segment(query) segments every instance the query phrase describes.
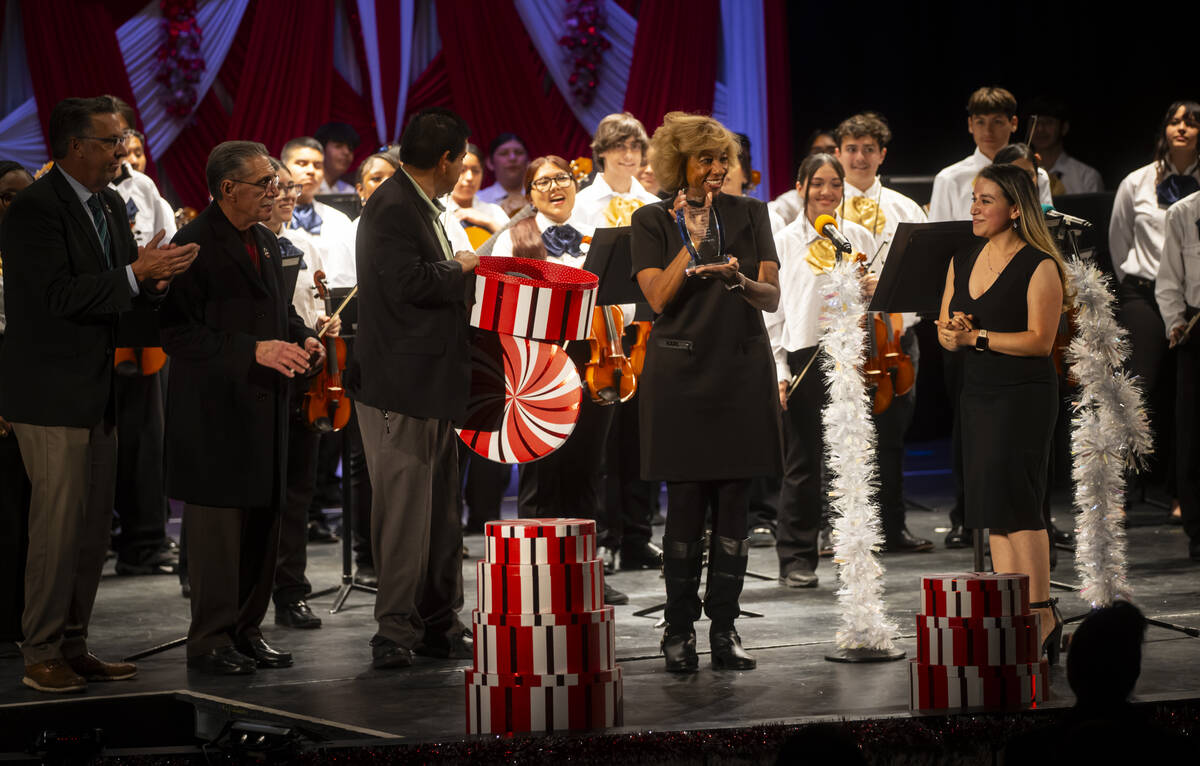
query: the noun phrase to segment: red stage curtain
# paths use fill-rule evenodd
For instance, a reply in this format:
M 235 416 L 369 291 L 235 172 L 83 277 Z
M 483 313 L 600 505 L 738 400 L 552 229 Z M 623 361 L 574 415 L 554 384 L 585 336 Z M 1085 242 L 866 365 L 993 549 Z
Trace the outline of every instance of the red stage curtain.
M 328 120 L 350 124 L 359 135 L 361 140 L 351 166 L 351 171 L 355 171 L 363 160 L 379 148 L 372 112 L 366 100 L 352 89 L 341 74 L 335 70 L 330 115 Z
M 230 117 L 211 88 L 192 116 L 192 123 L 179 134 L 160 161 L 180 204 L 200 210 L 207 206 L 209 197 L 205 177 L 205 168 L 210 150 L 225 139 Z
M 641 120 L 651 134 L 667 112 L 676 110 L 711 114 L 717 71 L 718 43 L 718 26 L 720 22 L 720 0 L 655 0 L 641 5 L 624 108 Z
M 401 17 L 399 3 L 395 0 L 361 0 L 375 3 L 376 36 L 378 41 L 381 97 L 383 107 L 384 127 L 384 135 L 389 138 L 399 135 L 400 129 L 395 124 L 398 105 L 402 55 L 410 55 L 412 51 L 400 51 Z M 367 70 L 363 69 L 363 75 L 367 75 Z
M 244 63 L 239 72 L 240 78 L 227 138 L 262 141 L 272 153 L 277 153 L 285 142 L 295 137 L 310 134 L 330 117 L 333 67 L 333 0 L 311 0 L 301 3 L 290 0 L 259 0 Z
M 50 114 L 55 104 L 66 97 L 88 97 L 111 93 L 137 107 L 116 38 L 114 21 L 104 2 L 70 2 L 66 0 L 40 0 L 22 3 L 22 17 L 28 63 L 43 132 L 49 145 L 47 130 Z
M 522 137 L 532 155 L 557 154 L 569 159 L 587 153 L 590 139 L 547 74 L 544 66 L 510 0 L 475 3 L 466 8 L 452 0 L 438 0 L 437 15 L 452 98 L 452 108 L 466 120 L 472 131 L 472 142 L 484 146 L 500 132 L 511 131 Z
M 449 78 L 445 60 L 444 52 L 439 50 L 426 69 L 411 85 L 408 94 L 404 125 L 412 114 L 425 108 L 433 106 L 451 107 L 452 101 Z
M 788 41 L 787 10 L 784 0 L 764 0 L 767 89 L 770 196 L 773 198 L 793 187 L 796 169 L 793 150 L 790 68 Z

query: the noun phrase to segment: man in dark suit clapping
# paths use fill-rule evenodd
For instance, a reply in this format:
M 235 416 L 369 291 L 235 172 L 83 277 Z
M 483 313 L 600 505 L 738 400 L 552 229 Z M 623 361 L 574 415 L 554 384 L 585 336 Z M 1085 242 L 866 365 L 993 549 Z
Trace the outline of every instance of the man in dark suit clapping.
M 408 666 L 415 652 L 443 658 L 470 658 L 472 645 L 456 612 L 463 606 L 456 442 L 453 421 L 465 415 L 470 376 L 466 294 L 478 258 L 473 252 L 454 253 L 438 218 L 443 209 L 436 198 L 451 191 L 459 176 L 469 131 L 462 119 L 447 109 L 429 108 L 409 121 L 401 140 L 401 170 L 371 194 L 356 234 L 359 299 L 356 355 L 349 374 L 348 391 L 356 403 L 366 459 L 374 491 L 372 506 L 372 548 L 379 580 L 375 614 L 379 628 L 371 643 L 375 668 Z
M 190 267 L 198 246 L 160 248 L 161 231 L 142 249 L 134 243 L 121 197 L 106 187 L 120 170 L 126 148 L 117 106 L 111 98 L 64 99 L 52 110 L 48 133 L 56 165 L 13 200 L 0 233 L 0 248 L 4 253 L 7 326 L 3 368 L 21 367 L 23 374 L 5 374 L 0 392 L 0 411 L 12 422 L 32 486 L 22 651 L 26 662 L 24 684 L 44 692 L 83 691 L 88 681 L 122 680 L 137 673 L 134 664 L 102 662 L 87 650 L 87 629 L 109 541 L 115 486 L 116 447 L 113 363 L 118 316 L 138 303 L 159 301 L 173 278 Z
M 221 676 L 250 673 L 257 667 L 288 667 L 292 656 L 267 645 L 259 627 L 270 603 L 278 542 L 278 525 L 285 491 L 287 408 L 287 380 L 324 361 L 323 347 L 294 310 L 283 274 L 277 237 L 258 223 L 268 220 L 280 185 L 263 144 L 228 140 L 211 151 L 206 168 L 206 180 L 213 202 L 174 237 L 177 243 L 198 243 L 206 255 L 174 285 L 162 311 L 161 328 L 165 351 L 171 356 L 166 421 L 166 475 L 168 495 L 184 501 L 184 526 L 190 578 L 192 619 L 187 641 L 188 668 Z

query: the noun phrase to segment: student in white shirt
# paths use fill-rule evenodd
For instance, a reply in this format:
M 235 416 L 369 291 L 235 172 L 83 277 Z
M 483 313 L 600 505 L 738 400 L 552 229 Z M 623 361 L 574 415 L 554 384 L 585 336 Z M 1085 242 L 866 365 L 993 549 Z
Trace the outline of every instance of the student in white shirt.
M 991 164 L 995 153 L 1007 144 L 1018 126 L 1017 103 L 1011 92 L 999 87 L 983 87 L 972 93 L 968 101 L 968 129 L 977 146 L 972 155 L 940 171 L 935 178 L 929 208 L 929 221 L 969 220 L 974 178 L 982 168 Z M 1041 169 L 1037 183 L 1040 203 L 1051 204 L 1050 183 L 1045 171 Z
M 1120 282 L 1118 321 L 1129 331 L 1131 344 L 1130 371 L 1139 377 L 1152 414 L 1169 411 L 1171 403 L 1161 399 L 1165 395 L 1162 383 L 1170 373 L 1167 333 L 1154 293 L 1164 244 L 1166 211 L 1175 202 L 1200 188 L 1200 150 L 1197 139 L 1200 129 L 1200 102 L 1177 101 L 1168 108 L 1161 125 L 1153 162 L 1128 174 L 1118 187 L 1109 226 L 1109 248 L 1115 273 Z M 1169 456 L 1170 452 L 1169 439 L 1159 445 L 1158 454 Z M 1161 422 L 1155 433 L 1169 433 Z
M 354 249 L 355 228 L 345 213 L 314 199 L 324 180 L 324 157 L 322 145 L 312 137 L 300 137 L 288 141 L 282 149 L 281 158 L 295 181 L 303 185 L 288 230 L 303 229 L 308 233 L 315 246 L 320 248 L 329 287 L 353 287 L 357 282 Z
M 399 163 L 394 154 L 386 152 L 380 152 L 371 155 L 364 159 L 357 170 L 354 191 L 359 196 L 360 206 L 365 207 L 368 199 L 381 184 L 394 175 L 399 168 Z M 358 226 L 361 216 L 351 222 L 356 238 Z
M 1164 321 L 1169 344 L 1177 349 L 1177 379 L 1174 414 L 1177 439 L 1176 474 L 1181 520 L 1189 540 L 1189 556 L 1194 561 L 1200 561 L 1200 331 L 1195 328 L 1184 338 L 1188 322 L 1200 312 L 1200 192 L 1194 192 L 1171 206 L 1166 212 L 1164 246 L 1155 285 L 1155 296 Z
M 926 217 L 921 207 L 908 197 L 883 186 L 877 172 L 886 158 L 891 131 L 883 117 L 872 112 L 854 115 L 843 121 L 834 132 L 838 146 L 835 153 L 845 169 L 843 199 L 838 208 L 841 219 L 860 225 L 872 234 L 873 249 L 865 253 L 874 273 L 882 272 L 896 230 L 901 222 L 924 223 Z M 878 499 L 883 530 L 885 552 L 915 552 L 933 550 L 932 542 L 912 535 L 906 528 L 906 509 L 903 493 L 903 465 L 904 437 L 915 411 L 916 389 L 915 384 L 904 396 L 895 396 L 886 410 L 874 416 L 877 433 L 877 452 L 880 484 Z M 900 314 L 905 329 L 900 341 L 902 350 L 911 360 L 915 380 L 919 357 L 919 348 L 914 327 L 918 320 L 916 313 Z
M 644 189 L 635 176 L 641 171 L 649 141 L 643 125 L 628 112 L 607 115 L 598 125 L 591 145 L 592 155 L 596 162 L 597 173 L 592 183 L 577 193 L 574 218 L 595 228 L 628 226 L 633 212 L 644 205 L 658 202 L 659 198 Z
M 797 191 L 806 211 L 774 237 L 780 264 L 780 300 L 777 312 L 764 315 L 776 365 L 785 431 L 784 475 L 778 513 L 777 542 L 781 582 L 788 587 L 807 588 L 817 586 L 818 537 L 822 524 L 824 496 L 822 485 L 824 454 L 821 417 L 826 395 L 820 362 L 815 358 L 819 351 L 819 319 L 829 287 L 828 272 L 836 262 L 836 253 L 831 242 L 816 231 L 812 224 L 821 214 L 836 215 L 842 200 L 845 174 L 841 163 L 832 155 L 821 153 L 807 156 L 798 170 Z M 875 242 L 869 231 L 856 224 L 839 219 L 838 228 L 859 253 L 872 251 Z M 794 374 L 804 376 L 790 398 L 786 394 Z
M 1039 166 L 1046 171 L 1050 180 L 1052 197 L 1068 194 L 1096 193 L 1104 190 L 1103 178 L 1096 169 L 1068 155 L 1064 149 L 1064 139 L 1071 129 L 1066 106 L 1060 101 L 1042 98 L 1035 100 L 1030 110 L 1030 119 L 1035 120 L 1030 142 L 1040 158 Z
M 314 139 L 321 145 L 324 159 L 324 178 L 319 187 L 318 194 L 346 194 L 354 192 L 354 187 L 342 178 L 348 174 L 353 163 L 354 155 L 360 142 L 360 137 L 353 127 L 346 123 L 332 122 L 320 126 L 313 135 Z
M 803 202 L 794 188 L 785 192 L 768 204 L 769 210 L 782 220 L 785 224 L 789 224 L 799 216 L 803 208 Z M 837 143 L 834 135 L 835 131 L 818 128 L 811 133 L 806 143 L 808 147 L 808 155 L 823 153 L 836 155 Z
M 513 133 L 505 132 L 495 137 L 489 146 L 486 164 L 495 177 L 495 183 L 479 192 L 478 196 L 482 201 L 497 204 L 510 216 L 523 208 L 527 203 L 524 191 L 524 183 L 529 160 L 529 153 L 522 139 Z
M 449 194 L 444 195 L 438 200 L 446 209 L 442 216 L 444 226 L 454 251 L 466 250 L 475 251 L 477 247 L 509 223 L 509 216 L 500 206 L 480 199 L 478 194 L 483 178 L 482 154 L 476 145 L 468 143 L 458 181 Z

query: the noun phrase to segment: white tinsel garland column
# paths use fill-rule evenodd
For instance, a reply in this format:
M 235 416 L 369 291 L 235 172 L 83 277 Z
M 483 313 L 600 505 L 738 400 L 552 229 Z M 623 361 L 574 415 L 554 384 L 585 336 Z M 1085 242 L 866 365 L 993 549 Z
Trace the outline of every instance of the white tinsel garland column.
M 1134 380 L 1121 369 L 1128 354 L 1127 331 L 1115 321 L 1114 298 L 1102 273 L 1090 262 L 1072 259 L 1067 265 L 1068 279 L 1075 293 L 1077 331 L 1065 353 L 1072 375 L 1080 384 L 1072 422 L 1074 501 L 1076 513 L 1076 567 L 1082 581 L 1081 595 L 1095 608 L 1110 605 L 1116 598 L 1129 599 L 1130 590 L 1127 578 L 1126 542 L 1123 517 L 1126 469 L 1141 467 L 1154 447 L 1141 392 Z
M 874 659 L 898 659 L 904 655 L 896 650 L 892 641 L 898 627 L 886 617 L 883 599 L 883 567 L 876 554 L 882 540 L 873 489 L 876 482 L 875 428 L 870 415 L 870 405 L 862 372 L 866 337 L 863 321 L 866 309 L 856 263 L 842 261 L 830 271 L 831 293 L 825 302 L 820 343 L 823 350 L 822 361 L 831 398 L 822 415 L 832 502 L 834 558 L 839 580 L 837 595 L 841 613 L 841 626 L 836 633 L 837 649 L 880 653 Z

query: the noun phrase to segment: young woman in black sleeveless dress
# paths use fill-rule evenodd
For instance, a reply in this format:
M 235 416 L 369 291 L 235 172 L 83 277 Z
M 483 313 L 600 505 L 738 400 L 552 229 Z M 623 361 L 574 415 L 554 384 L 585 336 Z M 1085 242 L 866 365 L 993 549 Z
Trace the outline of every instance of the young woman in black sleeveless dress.
M 1030 576 L 1031 606 L 1041 614 L 1043 643 L 1052 662 L 1056 660 L 1061 623 L 1049 598 L 1049 541 L 1041 510 L 1047 482 L 1047 467 L 1055 419 L 1058 411 L 1057 377 L 1050 354 L 1067 292 L 1063 262 L 1044 223 L 1034 185 L 1025 171 L 1013 165 L 995 165 L 984 168 L 976 179 L 971 212 L 973 233 L 987 240 L 979 248 L 956 255 L 948 270 L 938 329 L 942 347 L 964 354 L 964 383 L 958 406 L 962 425 L 967 528 L 988 528 L 995 572 L 1020 572 Z

